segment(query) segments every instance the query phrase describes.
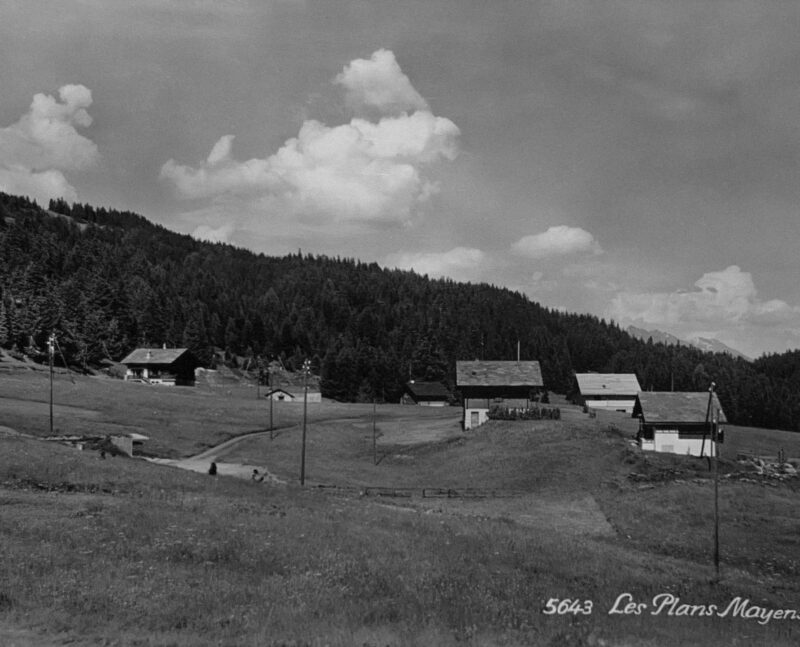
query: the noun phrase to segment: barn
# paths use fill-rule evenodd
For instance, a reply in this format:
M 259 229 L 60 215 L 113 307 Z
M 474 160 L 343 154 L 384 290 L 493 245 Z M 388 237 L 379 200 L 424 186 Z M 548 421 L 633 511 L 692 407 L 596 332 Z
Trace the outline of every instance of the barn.
M 471 429 L 487 421 L 489 409 L 495 406 L 529 409 L 536 397 L 544 388 L 539 361 L 476 361 L 457 361 L 456 366 L 456 385 L 462 396 L 463 418 L 463 429 Z
M 641 390 L 636 374 L 588 373 L 577 373 L 576 377 L 578 388 L 576 403 L 594 409 L 632 413 L 637 395 Z
M 195 369 L 201 365 L 196 357 L 187 348 L 137 348 L 120 361 L 126 366 L 125 380 L 153 384 L 166 385 L 193 386 L 195 382 Z
M 696 456 L 713 456 L 716 449 L 711 440 L 711 425 L 709 421 L 718 413 L 717 422 L 722 423 L 727 422 L 715 392 L 711 398 L 711 407 L 709 413 L 709 392 L 640 392 L 637 396 L 632 416 L 639 418 L 639 430 L 637 436 L 641 450 Z
M 445 385 L 439 382 L 430 382 L 410 381 L 405 386 L 405 392 L 400 404 L 415 404 L 421 406 L 428 406 L 439 407 L 448 405 L 452 395 Z

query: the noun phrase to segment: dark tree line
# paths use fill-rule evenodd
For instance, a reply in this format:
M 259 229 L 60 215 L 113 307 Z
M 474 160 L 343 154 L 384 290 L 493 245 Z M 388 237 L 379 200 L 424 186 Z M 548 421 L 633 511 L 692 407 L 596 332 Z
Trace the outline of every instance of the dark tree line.
M 574 388 L 574 372 L 635 372 L 644 390 L 706 390 L 713 379 L 728 418 L 737 423 L 800 430 L 800 351 L 765 357 L 752 363 L 726 355 L 636 340 L 614 324 L 593 316 L 562 313 L 542 307 L 520 293 L 484 284 L 464 284 L 445 279 L 437 280 L 352 259 L 297 254 L 278 258 L 254 253 L 228 245 L 200 242 L 153 224 L 137 214 L 51 200 L 49 213 L 25 198 L 0 194 L 0 346 L 35 355 L 45 348 L 48 335 L 54 330 L 68 363 L 84 368 L 119 359 L 136 346 L 187 346 L 211 367 L 222 349 L 226 358 L 279 359 L 292 371 L 310 358 L 325 395 L 342 400 L 397 400 L 407 379 L 441 380 L 453 387 L 457 359 L 515 359 L 518 342 L 522 359 L 539 359 L 547 389 L 565 394 Z

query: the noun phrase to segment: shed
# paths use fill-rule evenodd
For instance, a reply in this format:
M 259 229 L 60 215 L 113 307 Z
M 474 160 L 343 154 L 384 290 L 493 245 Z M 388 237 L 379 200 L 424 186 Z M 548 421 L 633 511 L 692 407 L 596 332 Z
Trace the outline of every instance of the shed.
M 711 438 L 711 421 L 716 415 L 718 424 L 727 422 L 716 394 L 711 394 L 711 406 L 709 412 L 709 392 L 640 392 L 637 396 L 632 416 L 639 418 L 640 424 L 637 436 L 641 450 L 698 456 L 713 456 L 716 450 Z
M 536 397 L 544 388 L 539 361 L 476 361 L 457 361 L 456 366 L 456 383 L 462 397 L 464 429 L 471 429 L 487 421 L 489 409 L 494 406 L 528 409 Z
M 276 387 L 269 390 L 265 393 L 265 397 L 274 401 L 285 402 L 293 402 L 298 401 L 302 402 L 304 398 L 304 387 Z M 318 403 L 322 400 L 320 391 L 316 388 L 308 387 L 307 402 Z
M 632 413 L 637 395 L 641 390 L 636 374 L 594 373 L 577 373 L 576 377 L 578 389 L 577 403 L 593 409 L 607 410 Z
M 451 393 L 444 384 L 437 382 L 430 382 L 410 381 L 405 386 L 405 392 L 401 404 L 412 403 L 421 406 L 430 406 L 439 407 L 448 405 L 451 397 Z
M 126 366 L 125 380 L 150 384 L 193 386 L 195 382 L 195 369 L 201 365 L 196 357 L 187 348 L 137 348 L 120 361 Z

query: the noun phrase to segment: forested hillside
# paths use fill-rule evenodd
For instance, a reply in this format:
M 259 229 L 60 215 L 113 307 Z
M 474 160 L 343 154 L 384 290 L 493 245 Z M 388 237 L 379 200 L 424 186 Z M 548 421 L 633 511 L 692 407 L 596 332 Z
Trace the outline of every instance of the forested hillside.
M 453 382 L 456 359 L 515 359 L 518 341 L 522 358 L 540 360 L 547 389 L 565 394 L 573 388 L 575 371 L 635 372 L 645 390 L 706 390 L 713 379 L 728 417 L 737 423 L 800 430 L 800 355 L 796 352 L 749 362 L 726 355 L 636 340 L 614 324 L 589 315 L 567 314 L 544 308 L 523 295 L 497 287 L 431 279 L 354 260 L 297 254 L 279 258 L 256 254 L 227 245 L 201 242 L 158 226 L 136 214 L 56 201 L 45 211 L 26 199 L 0 193 L 0 346 L 41 357 L 48 335 L 55 330 L 67 362 L 77 367 L 95 366 L 105 359 L 119 360 L 132 348 L 143 345 L 187 346 L 209 365 L 215 361 L 214 347 L 225 350 L 227 358 L 246 357 L 264 361 L 279 356 L 290 370 L 310 358 L 326 396 L 344 400 L 398 400 L 404 382 L 411 378 Z

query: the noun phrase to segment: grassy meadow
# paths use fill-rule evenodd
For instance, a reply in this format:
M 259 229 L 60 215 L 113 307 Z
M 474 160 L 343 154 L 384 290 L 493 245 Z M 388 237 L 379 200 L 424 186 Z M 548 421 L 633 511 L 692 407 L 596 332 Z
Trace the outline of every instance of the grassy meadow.
M 257 398 L 258 388 L 249 385 L 229 386 L 215 388 L 200 384 L 196 387 L 161 388 L 102 377 L 86 377 L 67 374 L 62 371 L 56 373 L 53 388 L 55 434 L 107 434 L 137 432 L 150 437 L 144 449 L 150 455 L 176 458 L 192 455 L 237 435 L 269 429 L 269 406 L 266 400 Z M 9 363 L 7 355 L 0 363 L 0 424 L 36 436 L 49 436 L 49 410 L 50 384 L 47 368 L 30 364 L 28 368 Z M 276 429 L 295 425 L 302 419 L 302 405 L 288 402 L 288 406 L 273 406 L 273 424 Z M 315 420 L 323 416 L 341 416 L 348 410 L 331 403 L 323 409 L 318 403 L 308 407 L 309 419 Z
M 429 410 L 388 405 L 377 407 L 378 465 L 372 455 L 372 406 L 309 404 L 307 488 L 297 486 L 302 406 L 281 405 L 277 437 L 253 436 L 227 448 L 217 460 L 261 465 L 287 482 L 283 486 L 196 473 L 139 460 L 111 459 L 0 430 L 0 644 L 36 645 L 277 645 L 551 645 L 555 646 L 796 645 L 800 639 L 800 621 L 687 616 L 678 603 L 654 615 L 653 596 L 667 593 L 687 604 L 724 606 L 738 597 L 767 609 L 800 609 L 800 482 L 741 481 L 738 465 L 723 461 L 720 489 L 722 569 L 718 582 L 711 563 L 713 485 L 704 461 L 638 453 L 628 442 L 636 422 L 610 413 L 591 418 L 567 406 L 561 421 L 491 423 L 466 434 L 459 432 L 457 409 Z M 63 431 L 129 429 L 150 435 L 149 452 L 166 457 L 186 457 L 234 436 L 265 429 L 265 406 L 251 390 L 159 389 L 107 380 L 59 375 L 56 381 L 56 426 Z M 0 426 L 41 437 L 48 429 L 46 376 L 33 370 L 0 371 Z M 486 499 L 381 498 L 323 491 L 314 485 L 483 488 L 509 495 Z M 725 447 L 758 442 L 773 456 L 778 442 L 791 457 L 800 455 L 790 436 L 730 427 Z M 544 613 L 551 598 L 578 600 L 588 612 Z M 610 614 L 619 595 L 649 605 L 629 614 Z

